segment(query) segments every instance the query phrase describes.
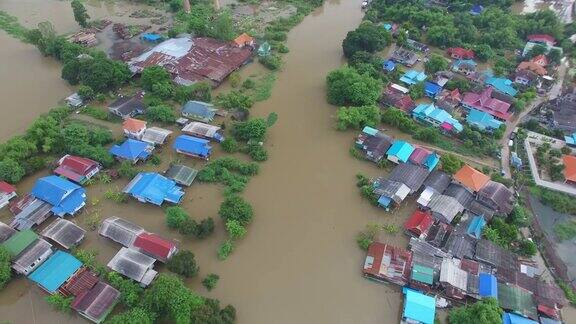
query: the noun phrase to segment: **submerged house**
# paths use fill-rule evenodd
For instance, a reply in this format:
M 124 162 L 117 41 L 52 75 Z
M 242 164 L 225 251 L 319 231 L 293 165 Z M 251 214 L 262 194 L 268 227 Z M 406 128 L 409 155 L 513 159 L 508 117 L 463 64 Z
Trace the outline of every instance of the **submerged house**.
M 507 215 L 513 210 L 514 196 L 513 191 L 506 187 L 504 184 L 490 180 L 478 191 L 478 195 L 477 200 L 481 203 L 495 211 L 496 214 L 503 215 Z
M 11 199 L 17 196 L 16 189 L 15 187 L 3 181 L 0 181 L 0 209 L 4 208 L 9 203 Z
M 58 161 L 58 165 L 54 172 L 57 175 L 79 184 L 84 184 L 93 177 L 101 170 L 102 166 L 97 162 L 90 159 L 77 156 L 69 155 L 67 154 Z
M 173 147 L 177 152 L 188 156 L 200 158 L 205 160 L 209 159 L 213 148 L 209 144 L 209 140 L 195 137 L 187 135 L 181 135 L 176 138 Z
M 474 51 L 459 47 L 454 47 L 456 48 L 449 48 L 447 49 L 447 53 L 452 59 L 459 60 L 469 60 L 474 59 L 475 56 Z
M 391 55 L 390 60 L 397 62 L 406 66 L 410 67 L 417 63 L 418 61 L 418 55 L 414 52 L 410 50 L 402 48 L 396 48 Z
M 207 124 L 200 122 L 191 122 L 185 126 L 182 130 L 183 132 L 193 136 L 211 140 L 218 142 L 221 142 L 225 139 L 221 131 L 221 127 Z
M 379 178 L 373 183 L 374 189 L 374 193 L 379 196 L 378 203 L 379 206 L 388 210 L 394 205 L 398 205 L 407 197 L 410 192 L 410 188 L 401 182 L 385 179 Z
M 411 323 L 434 324 L 435 322 L 436 299 L 437 298 L 425 295 L 415 290 L 407 288 L 403 288 L 403 293 L 405 297 L 402 318 L 406 323 Z
M 71 308 L 78 312 L 82 316 L 95 323 L 101 323 L 106 319 L 107 315 L 111 313 L 114 307 L 120 300 L 120 292 L 113 287 L 102 281 L 98 281 L 93 287 L 79 295 L 72 301 Z
M 10 210 L 15 216 L 14 220 L 11 222 L 10 227 L 20 231 L 29 229 L 36 225 L 42 224 L 52 213 L 52 205 L 29 194 L 11 204 Z
M 476 247 L 474 258 L 479 261 L 495 267 L 506 269 L 511 269 L 514 271 L 519 268 L 518 256 L 512 252 L 504 249 L 485 239 L 482 239 L 477 242 Z
M 145 142 L 129 138 L 121 144 L 112 146 L 109 151 L 116 159 L 121 160 L 125 160 L 129 161 L 134 164 L 141 160 L 146 160 L 151 154 L 154 148 L 152 144 Z
M 482 131 L 492 132 L 500 128 L 503 124 L 503 122 L 497 119 L 489 113 L 475 109 L 470 109 L 466 118 L 467 123 L 472 126 L 476 127 Z
M 95 272 L 86 267 L 82 267 L 72 276 L 59 288 L 59 292 L 63 295 L 67 297 L 74 296 L 78 296 L 84 293 L 94 287 L 100 280 Z
M 524 86 L 534 86 L 538 87 L 541 85 L 539 81 L 539 77 L 538 74 L 534 73 L 533 71 L 527 70 L 520 70 L 515 73 L 514 83 L 520 84 Z
M 24 230 L 24 231 L 13 233 L 7 240 L 3 242 L 1 246 L 4 247 L 9 254 L 12 260 L 12 268 L 19 274 L 27 275 L 35 269 L 52 254 L 51 244 L 42 239 L 39 239 L 37 234 L 30 230 Z
M 35 197 L 50 204 L 52 207 L 50 211 L 55 215 L 61 217 L 68 215 L 74 216 L 86 203 L 86 190 L 78 185 L 60 177 L 52 175 L 38 179 L 33 188 L 31 194 Z
M 146 129 L 143 134 L 141 140 L 148 143 L 155 145 L 163 145 L 167 139 L 172 133 L 172 131 L 165 129 L 157 127 L 151 127 Z
M 28 278 L 50 294 L 56 293 L 60 287 L 82 267 L 82 262 L 72 255 L 62 251 L 56 251 L 52 256 L 38 267 L 35 271 L 30 274 Z
M 428 169 L 428 171 L 432 171 L 436 167 L 440 161 L 439 155 L 434 152 L 429 151 L 421 147 L 416 147 L 412 153 L 409 158 L 409 162 L 416 165 L 424 167 Z
M 175 253 L 177 253 L 178 249 L 175 243 L 169 240 L 163 238 L 156 234 L 152 233 L 148 233 L 144 232 L 139 234 L 134 241 L 132 247 L 133 248 L 155 259 L 164 263 L 168 261 Z
M 468 110 L 475 109 L 486 112 L 501 120 L 506 121 L 512 116 L 509 110 L 511 106 L 511 104 L 501 100 L 494 97 L 493 93 L 494 89 L 491 87 L 487 87 L 480 93 L 475 93 L 471 92 L 465 93 L 462 101 L 462 105 Z
M 392 84 L 385 88 L 382 96 L 381 105 L 393 107 L 401 110 L 409 114 L 413 110 L 416 105 L 410 96 L 408 95 L 409 89 L 396 84 Z
M 184 165 L 172 164 L 165 174 L 167 178 L 174 180 L 177 184 L 187 186 L 191 186 L 199 171 Z
M 137 237 L 146 231 L 143 228 L 137 225 L 123 219 L 116 217 L 109 217 L 104 220 L 101 225 L 99 230 L 99 234 L 104 237 L 106 237 L 126 247 L 132 246 Z
M 481 216 L 473 216 L 468 223 L 468 225 L 465 233 L 476 239 L 480 239 L 482 234 L 482 231 L 486 224 L 486 220 Z
M 467 291 L 468 273 L 460 268 L 458 264 L 459 260 L 451 259 L 444 259 L 442 263 L 440 274 L 440 283 L 444 288 L 447 296 L 456 299 L 464 299 Z
M 437 99 L 436 104 L 439 108 L 443 109 L 449 112 L 453 111 L 462 101 L 462 96 L 457 87 L 453 90 L 449 90 L 445 89 L 439 94 Z
M 406 185 L 410 190 L 410 194 L 413 194 L 419 190 L 430 173 L 428 169 L 414 164 L 404 163 L 405 164 L 400 164 L 394 167 L 389 175 L 388 179 L 392 181 L 400 182 Z
M 108 106 L 109 112 L 123 119 L 133 117 L 144 114 L 147 108 L 143 101 L 144 96 L 144 92 L 140 92 L 133 96 L 121 96 Z
M 462 74 L 466 76 L 469 76 L 475 73 L 477 68 L 477 63 L 474 61 L 470 59 L 460 59 L 453 62 L 451 67 L 452 71 Z
M 449 113 L 442 109 L 438 108 L 432 103 L 428 104 L 420 104 L 412 111 L 412 115 L 415 120 L 431 125 L 435 127 L 438 127 L 444 131 L 451 133 L 458 133 L 462 131 L 463 127 L 459 121 L 452 117 Z
M 150 203 L 160 206 L 165 201 L 175 204 L 179 204 L 184 194 L 184 193 L 180 187 L 173 181 L 157 173 L 149 172 L 140 172 L 123 190 L 124 193 L 129 194 L 141 202 Z
M 433 222 L 433 218 L 429 213 L 418 210 L 416 210 L 407 220 L 404 224 L 404 229 L 407 234 L 413 237 L 419 238 L 420 237 L 425 237 Z
M 383 159 L 386 155 L 386 153 L 392 144 L 393 139 L 389 136 L 378 130 L 368 126 L 366 126 L 358 136 L 355 143 L 358 148 L 362 151 L 365 157 L 369 160 L 377 163 Z
M 181 112 L 182 116 L 194 120 L 206 123 L 212 122 L 216 114 L 217 109 L 211 104 L 199 101 L 189 101 L 182 107 Z
M 86 231 L 80 227 L 73 223 L 65 219 L 57 219 L 51 224 L 42 231 L 41 234 L 42 236 L 55 242 L 66 249 L 70 249 L 75 246 L 79 244 L 83 239 L 85 235 Z
M 441 92 L 442 88 L 441 86 L 433 82 L 427 81 L 426 81 L 424 85 L 424 89 L 425 95 L 432 99 L 433 99 Z
M 454 218 L 459 214 L 463 212 L 464 208 L 456 199 L 450 196 L 440 194 L 436 194 L 431 197 L 427 207 L 430 211 L 434 217 L 434 218 L 447 223 L 451 223 Z
M 107 265 L 110 269 L 123 275 L 139 283 L 143 287 L 148 286 L 158 274 L 153 268 L 155 259 L 135 250 L 130 249 L 123 247 L 110 261 Z
M 410 86 L 417 84 L 426 80 L 427 76 L 424 72 L 415 70 L 408 70 L 400 79 L 400 81 Z
M 454 180 L 467 188 L 472 192 L 478 192 L 487 184 L 490 179 L 488 176 L 473 168 L 468 165 L 464 165 L 463 167 L 454 174 Z
M 417 201 L 418 205 L 422 207 L 427 207 L 430 202 L 431 198 L 435 195 L 439 195 L 443 193 L 449 185 L 451 181 L 451 177 L 447 173 L 438 170 L 434 170 L 428 176 L 424 183 L 424 189 L 421 194 Z
M 389 160 L 395 163 L 406 163 L 409 159 L 410 155 L 411 155 L 415 148 L 409 143 L 401 140 L 395 140 L 390 147 L 386 153 Z
M 367 278 L 382 282 L 387 281 L 402 286 L 406 285 L 410 277 L 412 258 L 412 253 L 413 252 L 396 247 L 378 242 L 374 242 L 369 246 L 363 269 L 363 274 Z
M 128 118 L 126 119 L 125 119 L 122 125 L 124 134 L 126 137 L 131 138 L 138 140 L 142 139 L 142 135 L 143 136 L 146 129 L 147 123 L 144 121 L 138 119 L 132 118 Z

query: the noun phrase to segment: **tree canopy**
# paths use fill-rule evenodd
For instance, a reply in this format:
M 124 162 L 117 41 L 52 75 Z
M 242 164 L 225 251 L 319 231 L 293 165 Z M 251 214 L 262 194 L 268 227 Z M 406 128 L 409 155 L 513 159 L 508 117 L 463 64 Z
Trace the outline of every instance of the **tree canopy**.
M 466 324 L 470 323 L 487 324 L 498 324 L 502 323 L 502 311 L 498 304 L 497 300 L 493 298 L 487 298 L 467 306 L 458 307 L 453 309 L 449 312 L 449 320 L 450 324 Z
M 353 106 L 357 107 L 371 105 L 375 103 L 380 97 L 383 85 L 381 81 L 373 78 L 366 74 L 361 75 L 354 69 L 350 67 L 343 67 L 329 73 L 327 77 L 327 84 L 328 90 L 327 95 L 329 104 L 341 106 Z
M 80 1 L 81 0 L 73 0 L 71 3 L 71 8 L 72 6 L 75 21 L 82 27 L 84 28 L 88 27 L 88 19 L 90 19 L 90 17 L 87 12 L 85 7 L 84 6 Z
M 382 50 L 391 43 L 392 38 L 389 32 L 386 31 L 382 26 L 366 21 L 359 26 L 356 30 L 348 32 L 348 33 L 342 44 L 345 56 L 351 59 L 356 52 L 361 51 L 372 53 Z

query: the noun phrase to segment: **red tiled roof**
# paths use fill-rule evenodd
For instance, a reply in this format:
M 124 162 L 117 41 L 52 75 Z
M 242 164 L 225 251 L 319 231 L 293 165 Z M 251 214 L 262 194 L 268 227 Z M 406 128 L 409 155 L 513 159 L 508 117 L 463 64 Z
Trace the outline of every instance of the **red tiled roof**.
M 137 236 L 134 242 L 134 246 L 138 248 L 142 251 L 162 261 L 166 261 L 176 246 L 174 243 L 161 237 L 156 234 L 152 233 L 143 233 Z
M 490 179 L 488 176 L 477 170 L 465 164 L 461 169 L 454 174 L 454 179 L 475 192 L 479 191 Z
M 450 56 L 454 56 L 454 55 L 460 58 L 466 59 L 470 59 L 474 58 L 474 52 L 471 50 L 466 49 L 459 47 L 455 47 L 457 48 L 449 48 L 447 51 Z
M 59 165 L 54 171 L 54 173 L 65 177 L 71 180 L 75 181 L 79 181 L 84 176 L 85 176 L 95 168 L 99 166 L 99 163 L 90 159 L 70 155 L 66 155 L 59 161 Z
M 550 35 L 544 34 L 532 34 L 528 36 L 527 39 L 532 42 L 540 42 L 549 43 L 553 45 L 556 44 L 556 41 L 554 37 Z
M 9 193 L 15 192 L 16 190 L 17 189 L 13 186 L 3 181 L 0 181 L 0 192 Z
M 493 88 L 487 86 L 480 94 L 471 92 L 465 93 L 462 104 L 488 113 L 496 117 L 506 121 L 510 118 L 511 114 L 509 111 L 510 104 L 500 100 L 492 97 Z
M 127 118 L 123 123 L 123 129 L 128 131 L 131 132 L 136 133 L 140 131 L 145 128 L 146 128 L 146 122 L 144 121 L 133 118 Z
M 93 287 L 98 283 L 99 279 L 97 275 L 93 272 L 86 268 L 84 268 L 72 276 L 60 289 L 60 290 L 64 295 L 68 296 L 72 295 L 77 296 Z
M 431 226 L 433 222 L 432 216 L 428 213 L 418 210 L 412 214 L 404 224 L 404 228 L 408 231 L 410 231 L 419 236 L 428 231 Z
M 416 147 L 412 153 L 409 158 L 409 161 L 415 164 L 420 165 L 421 165 L 430 154 L 430 151 L 427 150 L 421 147 Z

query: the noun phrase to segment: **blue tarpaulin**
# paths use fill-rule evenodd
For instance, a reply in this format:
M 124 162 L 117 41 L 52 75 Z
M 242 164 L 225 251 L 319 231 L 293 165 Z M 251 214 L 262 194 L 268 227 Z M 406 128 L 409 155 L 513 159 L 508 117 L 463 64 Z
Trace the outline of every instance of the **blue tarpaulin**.
M 210 156 L 212 148 L 209 144 L 209 140 L 199 138 L 187 135 L 179 135 L 175 140 L 173 147 L 176 150 L 181 153 L 197 156 L 204 158 L 208 158 Z
M 72 215 L 74 214 L 85 205 L 86 195 L 85 189 L 78 185 L 65 179 L 53 175 L 38 179 L 35 184 L 31 192 L 33 196 L 52 205 L 53 206 L 52 211 L 55 215 L 62 217 L 66 214 Z
M 72 255 L 62 251 L 57 251 L 33 272 L 29 275 L 29 279 L 36 283 L 41 287 L 50 293 L 54 293 L 82 266 L 82 262 Z
M 108 151 L 113 155 L 118 158 L 122 159 L 129 160 L 135 163 L 139 160 L 144 160 L 149 157 L 151 151 L 153 147 L 150 143 L 132 139 L 128 139 L 120 145 L 115 145 Z
M 149 172 L 144 172 L 139 174 L 125 187 L 123 191 L 128 194 L 143 202 L 149 202 L 159 206 L 165 201 L 173 203 L 179 203 L 184 194 L 181 188 L 173 181 L 157 173 Z
M 498 298 L 497 280 L 495 276 L 491 274 L 485 273 L 480 273 L 479 276 L 479 295 L 482 297 L 487 297 Z
M 141 36 L 141 38 L 144 40 L 150 42 L 157 42 L 162 40 L 164 38 L 160 35 L 155 33 L 146 33 Z
M 504 313 L 502 316 L 502 320 L 503 324 L 538 324 L 538 322 L 532 320 L 513 313 Z

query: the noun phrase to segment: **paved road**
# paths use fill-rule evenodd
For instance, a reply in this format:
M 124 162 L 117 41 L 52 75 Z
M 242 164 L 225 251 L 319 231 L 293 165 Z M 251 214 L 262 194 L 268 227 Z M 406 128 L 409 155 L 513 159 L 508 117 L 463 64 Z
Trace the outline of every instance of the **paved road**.
M 552 87 L 547 96 L 542 97 L 538 97 L 508 124 L 506 130 L 500 143 L 502 147 L 501 154 L 501 165 L 505 178 L 511 178 L 511 173 L 509 160 L 510 156 L 510 148 L 508 145 L 510 135 L 525 116 L 527 116 L 531 111 L 542 103 L 546 101 L 554 99 L 561 94 L 563 84 L 568 65 L 565 58 L 559 67 L 557 81 Z

